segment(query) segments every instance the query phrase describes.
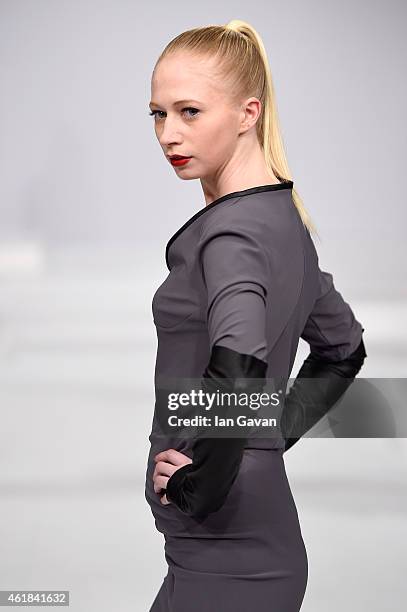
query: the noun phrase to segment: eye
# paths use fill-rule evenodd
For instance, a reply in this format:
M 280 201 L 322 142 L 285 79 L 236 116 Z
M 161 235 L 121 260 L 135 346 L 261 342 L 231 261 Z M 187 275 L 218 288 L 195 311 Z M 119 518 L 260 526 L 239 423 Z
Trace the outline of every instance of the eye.
M 195 108 L 191 107 L 187 107 L 181 110 L 183 111 L 181 112 L 186 111 L 191 111 L 194 113 L 191 115 L 189 115 L 193 117 L 200 112 L 199 111 L 199 110 Z
M 154 118 L 156 114 L 159 113 L 164 112 L 162 111 L 154 110 L 149 113 L 150 116 L 154 116 Z
M 193 118 L 194 117 L 200 112 L 198 109 L 191 107 L 186 107 L 182 109 L 182 112 L 187 111 L 192 111 L 193 115 L 189 114 L 189 118 Z M 158 116 L 158 118 L 163 118 L 159 115 L 160 113 L 165 114 L 165 112 L 164 111 L 154 110 L 149 113 L 150 116 Z

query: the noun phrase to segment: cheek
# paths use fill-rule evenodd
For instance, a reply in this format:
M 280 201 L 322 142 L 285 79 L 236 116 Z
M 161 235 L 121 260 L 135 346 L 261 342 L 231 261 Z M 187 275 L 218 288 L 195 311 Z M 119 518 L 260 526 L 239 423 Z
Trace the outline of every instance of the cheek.
M 227 121 L 224 116 L 220 121 L 213 120 L 202 126 L 200 141 L 200 150 L 204 155 L 208 155 L 211 161 L 222 161 L 232 153 L 236 144 L 235 125 Z

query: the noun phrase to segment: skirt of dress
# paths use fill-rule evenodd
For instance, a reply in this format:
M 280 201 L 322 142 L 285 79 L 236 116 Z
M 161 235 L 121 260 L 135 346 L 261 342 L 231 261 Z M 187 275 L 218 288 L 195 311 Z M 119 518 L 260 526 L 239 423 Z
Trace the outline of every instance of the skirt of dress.
M 146 482 L 146 498 L 153 513 L 157 529 L 165 535 L 165 555 L 168 566 L 168 571 L 149 612 L 250 612 L 299 612 L 304 597 L 308 576 L 308 560 L 301 532 L 297 511 L 286 474 L 282 449 L 245 449 L 237 477 L 222 508 L 204 519 L 194 519 L 183 514 L 172 504 L 162 505 L 158 494 L 154 492 L 152 478 L 155 464 L 152 458 L 156 451 L 152 450 L 149 457 Z

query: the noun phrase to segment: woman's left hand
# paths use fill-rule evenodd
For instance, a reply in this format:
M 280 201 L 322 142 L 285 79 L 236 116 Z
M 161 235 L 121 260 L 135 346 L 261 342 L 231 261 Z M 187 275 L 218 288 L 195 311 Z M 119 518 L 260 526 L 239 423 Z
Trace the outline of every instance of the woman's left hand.
M 184 465 L 192 463 L 192 459 L 186 455 L 174 449 L 168 449 L 157 454 L 154 458 L 156 464 L 153 475 L 154 489 L 155 493 L 160 493 L 161 490 L 166 489 L 167 483 L 172 474 Z M 163 505 L 167 505 L 171 503 L 167 498 L 166 494 L 162 495 L 160 500 Z

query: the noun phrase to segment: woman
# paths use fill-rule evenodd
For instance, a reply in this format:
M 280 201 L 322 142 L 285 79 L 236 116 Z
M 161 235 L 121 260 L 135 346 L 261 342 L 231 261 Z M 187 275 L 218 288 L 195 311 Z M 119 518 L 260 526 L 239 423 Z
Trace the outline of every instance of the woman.
M 320 270 L 310 231 L 314 228 L 291 180 L 279 130 L 270 70 L 263 44 L 252 26 L 236 19 L 225 26 L 211 26 L 183 32 L 167 45 L 153 70 L 151 110 L 159 144 L 181 180 L 200 179 L 206 205 L 185 222 L 168 241 L 165 258 L 170 273 L 154 295 L 152 307 L 158 338 L 155 378 L 156 401 L 144 491 L 158 530 L 164 534 L 168 572 L 149 612 L 294 612 L 300 610 L 307 582 L 308 564 L 297 513 L 286 475 L 283 454 L 338 399 L 360 369 L 365 355 L 362 337 L 363 328 L 333 284 L 333 276 Z M 205 393 L 221 389 L 238 393 L 260 391 L 270 378 L 282 386 L 289 379 L 300 336 L 310 344 L 311 351 L 287 397 L 279 432 L 246 430 L 239 436 L 181 437 L 166 426 L 169 380 L 200 379 Z M 330 381 L 323 389 L 323 411 L 319 386 L 303 387 L 301 379 L 320 376 Z

